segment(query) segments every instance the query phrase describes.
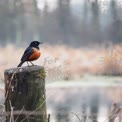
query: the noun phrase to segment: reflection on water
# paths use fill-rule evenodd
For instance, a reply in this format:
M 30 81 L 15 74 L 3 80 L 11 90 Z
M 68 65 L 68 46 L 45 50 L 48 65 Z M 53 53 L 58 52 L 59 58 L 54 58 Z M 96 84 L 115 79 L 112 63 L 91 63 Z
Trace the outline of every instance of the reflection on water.
M 121 88 L 122 90 L 121 82 L 121 78 L 117 79 L 116 80 L 113 78 L 115 81 L 110 82 L 112 83 L 111 85 L 109 84 L 104 81 L 99 84 L 99 79 L 94 82 L 89 83 L 92 85 L 89 85 L 87 81 L 86 83 L 83 82 L 67 82 L 69 83 L 63 82 L 65 83 L 60 82 L 48 84 L 47 85 L 46 89 L 47 89 L 46 95 L 47 93 L 47 103 L 48 113 L 52 114 L 51 115 L 51 122 L 82 122 L 80 121 L 84 122 L 88 121 L 89 122 L 97 122 L 95 121 L 104 122 L 113 122 L 108 118 L 110 115 L 110 113 L 113 103 L 117 102 L 117 106 L 118 106 L 122 105 L 122 93 Z M 115 84 L 117 83 L 120 83 L 120 85 Z
M 122 93 L 121 88 L 122 90 L 121 82 L 118 82 L 121 84 L 119 85 L 114 85 L 114 81 L 112 85 L 107 85 L 106 81 L 104 81 L 100 84 L 98 83 L 99 81 L 99 77 L 94 83 L 92 80 L 94 79 L 89 79 L 91 80 L 91 85 L 87 85 L 90 83 L 86 82 L 76 82 L 78 81 L 70 82 L 59 82 L 48 84 L 46 86 L 47 108 L 47 112 L 51 114 L 51 121 L 49 122 L 97 122 L 95 121 L 104 122 L 113 122 L 108 119 L 111 109 L 113 103 L 117 102 L 117 106 L 121 106 L 122 104 Z M 4 102 L 4 89 L 3 91 L 4 86 L 2 86 L 0 92 L 0 104 L 3 104 Z M 114 78 L 113 78 L 115 81 L 121 81 L 121 79 L 121 78 L 115 80 Z M 103 83 L 104 85 L 101 84 Z

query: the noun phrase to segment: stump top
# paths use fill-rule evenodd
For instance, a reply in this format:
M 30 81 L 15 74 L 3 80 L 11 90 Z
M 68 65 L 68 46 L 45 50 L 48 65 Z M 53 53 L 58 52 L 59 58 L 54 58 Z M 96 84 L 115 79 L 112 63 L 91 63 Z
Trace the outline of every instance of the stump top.
M 10 74 L 14 73 L 27 72 L 35 71 L 45 68 L 41 66 L 26 66 L 24 67 L 20 67 L 8 69 L 6 69 L 4 73 L 9 73 Z

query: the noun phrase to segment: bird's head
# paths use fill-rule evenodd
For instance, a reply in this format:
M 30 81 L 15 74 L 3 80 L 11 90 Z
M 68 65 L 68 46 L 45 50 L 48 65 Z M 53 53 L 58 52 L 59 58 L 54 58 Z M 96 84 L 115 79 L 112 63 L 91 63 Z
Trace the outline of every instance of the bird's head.
M 34 41 L 33 40 L 30 44 L 31 47 L 34 47 L 39 49 L 39 47 L 37 47 L 41 44 L 44 44 L 42 42 Z

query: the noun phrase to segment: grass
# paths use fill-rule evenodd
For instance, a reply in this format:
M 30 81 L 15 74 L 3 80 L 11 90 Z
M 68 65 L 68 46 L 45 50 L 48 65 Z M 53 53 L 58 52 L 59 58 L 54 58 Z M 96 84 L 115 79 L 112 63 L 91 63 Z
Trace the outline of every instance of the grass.
M 122 46 L 118 45 L 115 45 L 110 48 L 99 48 L 101 49 L 95 48 L 94 49 L 92 48 L 88 49 L 84 48 L 73 48 L 62 45 L 58 46 L 52 46 L 44 44 L 41 48 L 42 55 L 40 59 L 33 63 L 35 64 L 45 66 L 46 71 L 49 78 L 57 76 L 59 76 L 59 78 L 68 80 L 69 79 L 74 79 L 81 78 L 84 74 L 88 73 L 86 74 L 113 75 L 121 75 L 122 73 L 122 50 Z M 3 79 L 3 74 L 5 69 L 16 67 L 19 64 L 20 60 L 25 48 L 19 48 L 15 46 L 11 45 L 9 45 L 5 47 L 4 48 L 0 47 L 0 78 Z M 26 64 L 27 63 L 23 64 L 26 65 Z

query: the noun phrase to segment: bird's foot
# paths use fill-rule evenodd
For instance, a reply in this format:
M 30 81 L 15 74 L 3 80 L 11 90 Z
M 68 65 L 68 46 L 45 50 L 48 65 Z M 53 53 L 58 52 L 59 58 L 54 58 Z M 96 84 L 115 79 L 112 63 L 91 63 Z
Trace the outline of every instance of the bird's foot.
M 31 61 L 29 62 L 33 65 L 30 66 L 35 66 Z

